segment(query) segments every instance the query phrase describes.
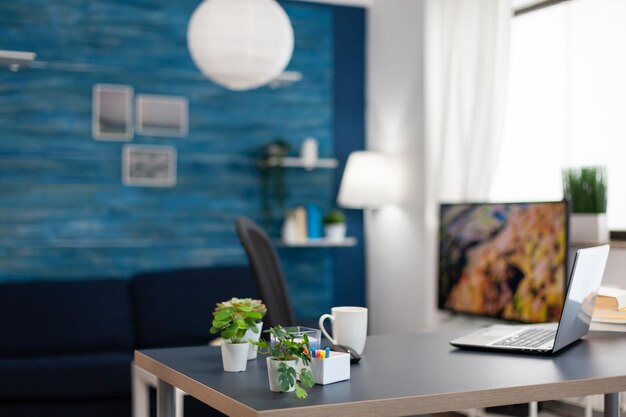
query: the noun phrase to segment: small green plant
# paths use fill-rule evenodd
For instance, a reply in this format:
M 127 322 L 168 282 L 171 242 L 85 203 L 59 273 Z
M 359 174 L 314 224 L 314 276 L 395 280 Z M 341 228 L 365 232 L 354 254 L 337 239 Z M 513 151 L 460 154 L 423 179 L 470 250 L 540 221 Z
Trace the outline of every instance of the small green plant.
M 580 168 L 569 168 L 563 170 L 563 177 L 564 197 L 572 202 L 572 213 L 605 213 L 607 206 L 607 192 L 606 171 L 604 167 L 584 167 Z
M 297 360 L 302 360 L 304 365 L 310 364 L 310 348 L 308 335 L 304 334 L 302 340 L 296 340 L 294 335 L 286 329 L 281 326 L 275 326 L 264 332 L 273 336 L 274 342 L 271 344 L 263 339 L 252 343 L 257 347 L 260 354 L 269 354 L 273 360 L 282 361 L 278 367 L 279 384 L 282 391 L 287 391 L 294 385 L 296 397 L 303 399 L 307 397 L 306 389 L 312 388 L 315 384 L 312 373 L 306 368 L 303 368 L 300 373 L 300 380 L 301 386 L 297 381 L 297 373 L 295 368 L 289 365 L 284 361 Z
M 219 333 L 221 337 L 234 343 L 242 343 L 246 332 L 249 328 L 254 334 L 259 332 L 256 323 L 262 319 L 267 309 L 263 303 L 259 300 L 232 298 L 231 300 L 225 301 L 217 304 L 213 314 L 212 326 L 210 330 L 211 335 Z
M 324 216 L 323 221 L 324 224 L 338 224 L 345 223 L 346 219 L 344 213 L 340 210 L 338 209 L 334 209 Z
M 262 148 L 261 165 L 261 178 L 262 182 L 261 195 L 262 216 L 266 227 L 270 229 L 274 226 L 273 221 L 277 212 L 282 214 L 285 210 L 285 203 L 287 199 L 287 188 L 285 178 L 285 168 L 283 165 L 284 158 L 288 155 L 291 145 L 281 138 L 276 138 L 270 143 L 266 145 Z

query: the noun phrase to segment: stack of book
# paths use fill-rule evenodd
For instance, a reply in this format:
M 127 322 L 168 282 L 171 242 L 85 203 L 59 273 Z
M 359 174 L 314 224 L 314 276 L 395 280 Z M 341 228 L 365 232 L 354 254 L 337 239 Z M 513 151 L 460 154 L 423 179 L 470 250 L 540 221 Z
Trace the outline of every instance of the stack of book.
M 592 330 L 621 331 L 626 332 L 626 290 L 617 288 L 602 286 L 598 293 L 592 319 Z

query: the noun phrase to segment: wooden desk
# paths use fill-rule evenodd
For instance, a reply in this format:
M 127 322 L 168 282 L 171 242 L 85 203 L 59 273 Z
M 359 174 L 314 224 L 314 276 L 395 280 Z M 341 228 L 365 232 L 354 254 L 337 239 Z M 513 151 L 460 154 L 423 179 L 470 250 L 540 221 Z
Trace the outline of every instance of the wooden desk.
M 293 394 L 273 393 L 269 391 L 264 357 L 249 362 L 247 371 L 240 373 L 223 373 L 219 348 L 206 347 L 160 349 L 135 351 L 135 364 L 158 377 L 158 417 L 172 417 L 174 413 L 174 386 L 230 416 L 245 417 L 264 416 L 268 417 L 370 416 L 392 417 L 458 410 L 605 393 L 605 416 L 617 417 L 619 412 L 619 392 L 626 390 L 626 336 L 613 333 L 595 333 L 557 356 L 545 357 L 464 351 L 452 347 L 447 342 L 465 332 L 449 332 L 394 336 L 373 336 L 368 339 L 361 364 L 351 366 L 351 380 L 325 386 L 314 386 L 306 400 L 298 400 Z

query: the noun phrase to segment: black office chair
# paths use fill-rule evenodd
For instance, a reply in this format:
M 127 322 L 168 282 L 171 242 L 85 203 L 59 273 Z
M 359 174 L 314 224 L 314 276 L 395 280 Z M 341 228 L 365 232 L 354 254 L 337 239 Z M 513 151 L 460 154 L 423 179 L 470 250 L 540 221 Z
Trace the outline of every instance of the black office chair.
M 236 221 L 236 229 L 240 240 L 246 252 L 259 295 L 267 307 L 267 312 L 264 318 L 264 328 L 268 328 L 279 324 L 285 327 L 296 325 L 295 317 L 292 308 L 282 269 L 276 252 L 268 235 L 253 221 L 245 217 L 238 217 Z

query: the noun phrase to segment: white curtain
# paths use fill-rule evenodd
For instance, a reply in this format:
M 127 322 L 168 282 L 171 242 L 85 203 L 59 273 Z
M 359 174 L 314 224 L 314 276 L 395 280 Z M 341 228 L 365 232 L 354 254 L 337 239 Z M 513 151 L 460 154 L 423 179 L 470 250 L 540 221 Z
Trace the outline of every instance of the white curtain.
M 439 203 L 443 201 L 485 201 L 488 196 L 501 144 L 508 69 L 509 30 L 512 17 L 510 0 L 427 0 L 425 22 L 425 127 L 426 131 L 424 152 L 425 204 L 425 240 L 430 252 L 425 258 L 430 272 L 429 276 L 435 277 L 436 253 L 436 233 Z

